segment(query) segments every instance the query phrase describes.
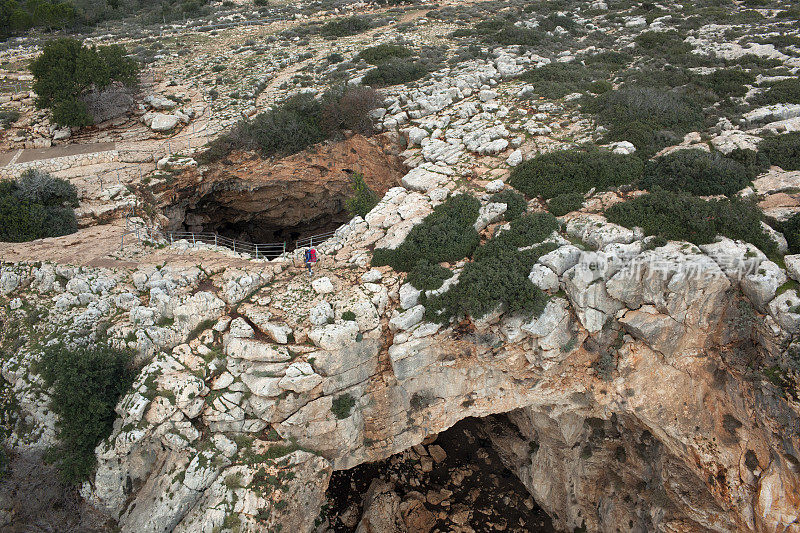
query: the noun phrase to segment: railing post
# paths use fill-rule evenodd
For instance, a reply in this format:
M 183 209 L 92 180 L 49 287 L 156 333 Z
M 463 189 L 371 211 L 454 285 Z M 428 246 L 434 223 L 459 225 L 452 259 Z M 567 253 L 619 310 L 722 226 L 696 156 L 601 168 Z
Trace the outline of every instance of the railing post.
M 232 239 L 233 252 L 236 253 L 236 243 L 235 238 L 233 241 Z
M 255 249 L 255 258 L 258 259 L 258 245 L 256 245 L 258 244 L 254 245 Z
M 283 243 L 283 250 L 282 255 L 285 255 L 286 253 L 286 247 L 287 245 L 285 240 Z
M 197 246 L 196 245 L 196 240 L 195 235 L 192 231 L 192 239 L 193 245 Z
M 214 245 L 217 246 L 218 246 L 218 236 L 215 232 L 214 234 Z

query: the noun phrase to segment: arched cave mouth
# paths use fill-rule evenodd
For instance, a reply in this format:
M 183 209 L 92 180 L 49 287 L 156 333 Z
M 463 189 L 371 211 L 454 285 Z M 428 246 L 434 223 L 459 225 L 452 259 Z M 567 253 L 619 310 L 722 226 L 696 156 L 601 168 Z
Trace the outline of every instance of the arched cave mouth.
M 361 464 L 351 469 L 333 472 L 327 491 L 323 514 L 331 530 L 342 533 L 355 531 L 366 512 L 386 513 L 379 502 L 385 499 L 368 500 L 371 485 L 378 489 L 382 482 L 390 483 L 401 502 L 399 519 L 405 522 L 409 531 L 437 531 L 472 530 L 476 532 L 519 531 L 542 533 L 556 533 L 551 520 L 539 506 L 516 475 L 503 464 L 489 437 L 492 424 L 499 423 L 506 425 L 510 423 L 504 414 L 485 418 L 466 418 L 445 431 L 382 461 Z M 427 512 L 420 511 L 420 501 Z
M 256 244 L 286 243 L 288 250 L 293 250 L 298 240 L 305 239 L 333 232 L 352 218 L 341 201 L 324 210 L 317 212 L 299 223 L 282 224 L 271 217 L 228 210 L 209 205 L 199 205 L 193 209 L 187 209 L 184 221 L 176 230 L 199 233 L 213 233 L 242 242 Z

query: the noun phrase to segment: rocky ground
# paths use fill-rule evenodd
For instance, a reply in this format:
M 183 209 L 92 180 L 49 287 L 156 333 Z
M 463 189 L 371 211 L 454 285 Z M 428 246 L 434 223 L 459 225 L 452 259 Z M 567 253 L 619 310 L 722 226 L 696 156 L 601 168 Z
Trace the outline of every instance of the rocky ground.
M 403 523 L 408 531 L 476 531 L 532 531 L 544 533 L 554 531 L 548 517 L 535 503 L 513 473 L 504 466 L 487 435 L 491 428 L 484 428 L 479 421 L 467 419 L 438 436 L 431 436 L 423 443 L 383 461 L 364 464 L 349 470 L 334 473 L 329 484 L 323 516 L 333 531 L 354 531 L 362 515 L 367 523 L 367 531 L 392 529 L 386 524 Z
M 578 29 L 550 29 L 548 43 L 529 48 L 513 45 L 471 48 L 452 32 L 509 9 L 509 4 L 449 2 L 432 11 L 421 6 L 276 7 L 263 17 L 247 6 L 222 10 L 210 23 L 262 22 L 252 26 L 204 28 L 196 20 L 134 34 L 93 34 L 92 42 L 122 42 L 148 61 L 150 72 L 130 114 L 85 132 L 58 132 L 23 90 L 0 102 L 22 114 L 3 134 L 2 146 L 10 150 L 114 140 L 117 154 L 102 163 L 60 162 L 52 171 L 78 185 L 82 230 L 71 236 L 28 243 L 0 243 L 0 343 L 5 394 L 0 407 L 12 471 L 0 484 L 0 527 L 16 532 L 59 523 L 72 530 L 171 531 L 415 531 L 800 531 L 797 375 L 791 372 L 800 322 L 800 256 L 768 257 L 751 244 L 724 238 L 713 244 L 661 243 L 604 219 L 603 209 L 642 193 L 625 189 L 589 192 L 579 210 L 560 217 L 561 228 L 546 239 L 555 249 L 532 264 L 530 280 L 550 296 L 542 315 L 530 318 L 498 309 L 479 320 L 437 324 L 424 321 L 426 299 L 399 272 L 369 266 L 374 248 L 395 248 L 434 208 L 459 191 L 477 196 L 482 206 L 475 226 L 484 241 L 503 229 L 506 204 L 491 202 L 514 167 L 538 153 L 602 138 L 603 130 L 579 109 L 577 95 L 546 99 L 517 75 L 548 64 L 581 64 L 602 49 L 634 50 L 633 41 L 642 31 L 661 31 L 681 24 L 680 7 L 610 6 L 598 1 L 566 12 Z M 242 116 L 251 116 L 300 89 L 319 93 L 341 81 L 357 82 L 371 67 L 353 59 L 366 46 L 403 39 L 435 59 L 432 73 L 418 82 L 381 89 L 387 100 L 374 114 L 380 137 L 349 137 L 279 161 L 235 153 L 228 163 L 198 166 L 194 152 Z M 38 456 L 55 442 L 57 420 L 37 369 L 42 347 L 61 340 L 70 346 L 101 342 L 134 351 L 139 373 L 130 391 L 119 401 L 112 433 L 96 447 L 97 471 L 80 489 L 30 482 L 33 469 L 46 481 L 54 474 L 40 465 Z M 778 35 L 787 28 L 772 17 L 777 7 L 756 8 L 767 19 L 727 20 L 719 14 L 683 32 L 694 53 L 732 60 L 749 54 L 780 63 L 748 86 L 741 113 L 690 133 L 665 150 L 754 148 L 762 137 L 800 130 L 800 104 L 748 105 L 770 78 L 797 76 L 799 46 L 748 41 L 750 35 Z M 309 201 L 321 206 L 344 194 L 343 171 L 358 166 L 383 197 L 369 215 L 352 218 L 318 249 L 322 259 L 310 280 L 301 265 L 302 249 L 271 261 L 219 247 L 159 238 L 171 221 L 197 230 L 229 222 L 301 225 Z M 770 215 L 783 220 L 800 208 L 800 172 L 771 167 L 742 192 Z M 377 26 L 357 35 L 329 40 L 308 29 L 351 12 L 374 15 Z M 24 82 L 23 61 L 39 49 L 36 40 L 16 39 L 0 52 L 4 78 Z M 282 183 L 303 176 L 294 199 L 280 192 Z M 535 9 L 518 21 L 521 28 L 545 23 Z M 620 154 L 636 150 L 628 141 L 604 146 Z M 533 198 L 526 208 L 540 212 L 546 205 Z M 140 207 L 129 220 L 120 219 L 132 204 Z M 466 264 L 462 261 L 449 265 L 458 274 Z M 273 205 L 266 217 L 258 206 Z

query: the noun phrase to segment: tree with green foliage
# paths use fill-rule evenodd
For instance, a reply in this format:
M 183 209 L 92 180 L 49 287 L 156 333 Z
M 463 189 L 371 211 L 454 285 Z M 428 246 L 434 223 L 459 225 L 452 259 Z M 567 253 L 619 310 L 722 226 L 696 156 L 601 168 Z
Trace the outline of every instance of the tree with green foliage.
M 101 345 L 91 348 L 70 349 L 60 344 L 46 347 L 40 361 L 40 373 L 46 385 L 52 388 L 50 407 L 57 416 L 56 431 L 58 443 L 46 453 L 46 459 L 56 465 L 63 481 L 70 483 L 79 483 L 89 478 L 95 467 L 96 461 L 94 450 L 101 440 L 110 434 L 116 416 L 115 407 L 121 396 L 127 392 L 135 376 L 131 366 L 132 355 L 128 352 L 116 350 L 106 345 Z
M 50 108 L 54 121 L 61 125 L 70 126 L 87 126 L 94 122 L 81 98 L 88 90 L 101 90 L 107 88 L 113 81 L 132 87 L 137 82 L 138 66 L 134 60 L 126 57 L 124 49 L 118 45 L 103 47 L 86 47 L 80 41 L 70 38 L 59 38 L 46 44 L 43 51 L 31 64 L 31 71 L 34 77 L 33 90 L 37 93 L 36 105 L 40 108 Z
M 367 185 L 361 173 L 353 173 L 350 177 L 353 195 L 345 201 L 345 206 L 349 213 L 353 216 L 357 215 L 363 218 L 376 206 L 379 201 L 377 194 Z

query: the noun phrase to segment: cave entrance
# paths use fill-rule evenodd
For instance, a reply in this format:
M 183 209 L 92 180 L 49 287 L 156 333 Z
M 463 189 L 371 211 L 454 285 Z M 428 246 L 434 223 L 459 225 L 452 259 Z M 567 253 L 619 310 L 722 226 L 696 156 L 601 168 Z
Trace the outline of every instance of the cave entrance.
M 353 532 L 364 519 L 373 527 L 378 523 L 404 523 L 407 530 L 417 532 L 446 531 L 466 531 L 485 532 L 506 531 L 552 533 L 556 531 L 547 515 L 536 503 L 521 481 L 506 467 L 493 447 L 488 433 L 490 424 L 487 419 L 467 418 L 445 431 L 411 448 L 378 462 L 363 464 L 348 470 L 334 472 L 327 491 L 327 520 L 332 531 L 339 532 Z
M 288 251 L 294 250 L 298 240 L 306 241 L 310 238 L 328 235 L 349 221 L 351 217 L 347 211 L 343 209 L 338 212 L 326 212 L 297 224 L 281 225 L 272 220 L 264 220 L 257 217 L 250 220 L 239 220 L 222 217 L 215 220 L 193 225 L 184 224 L 182 231 L 205 232 L 215 233 L 227 238 L 241 242 L 257 244 L 286 243 Z M 188 222 L 198 217 L 192 217 L 190 211 L 187 217 Z

